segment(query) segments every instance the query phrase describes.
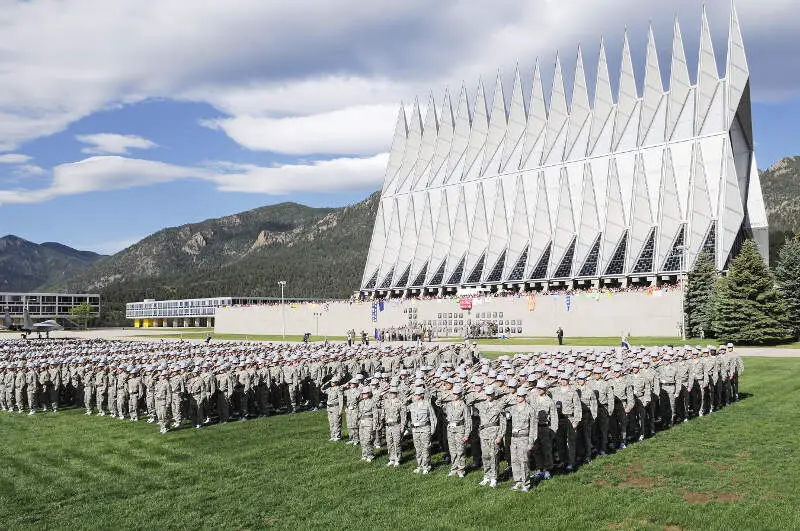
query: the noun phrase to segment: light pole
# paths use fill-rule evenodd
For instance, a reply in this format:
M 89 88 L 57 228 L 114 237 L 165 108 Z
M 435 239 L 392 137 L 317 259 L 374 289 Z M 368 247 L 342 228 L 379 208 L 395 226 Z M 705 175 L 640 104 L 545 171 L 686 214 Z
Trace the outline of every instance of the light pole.
M 682 341 L 686 342 L 686 323 L 685 300 L 685 281 L 686 277 L 685 272 L 685 259 L 686 245 L 682 245 L 677 248 L 680 250 L 680 275 L 679 275 L 681 291 L 681 333 Z
M 322 312 L 314 312 L 313 314 L 315 318 L 316 322 L 316 328 L 315 335 L 318 336 L 319 336 L 319 319 L 322 314 Z
M 281 290 L 281 299 L 282 321 L 282 336 L 285 341 L 286 331 L 285 308 L 284 295 L 284 289 L 287 282 L 282 280 L 278 282 Z

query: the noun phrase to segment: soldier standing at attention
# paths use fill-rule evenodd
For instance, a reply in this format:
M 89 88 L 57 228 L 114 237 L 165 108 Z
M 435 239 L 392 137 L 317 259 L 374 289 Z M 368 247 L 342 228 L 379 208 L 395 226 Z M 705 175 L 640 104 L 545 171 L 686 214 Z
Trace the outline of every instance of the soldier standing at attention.
M 92 398 L 96 391 L 95 384 L 96 386 L 97 375 L 91 366 L 87 364 L 84 368 L 82 379 L 84 395 L 84 404 L 86 411 L 86 415 L 92 415 Z
M 106 371 L 105 364 L 101 362 L 96 369 L 94 376 L 96 403 L 95 405 L 98 411 L 98 416 L 105 416 L 104 404 L 108 386 L 108 376 Z
M 131 375 L 127 382 L 129 402 L 128 400 L 129 417 L 133 423 L 139 420 L 139 402 L 142 394 L 145 388 L 140 374 L 144 371 L 144 367 L 139 371 L 132 371 Z
M 387 445 L 387 450 L 389 461 L 386 466 L 390 466 L 398 467 L 401 456 L 401 446 L 402 434 L 405 430 L 405 427 L 407 414 L 405 402 L 398 397 L 398 387 L 393 386 L 388 389 L 388 395 L 383 401 L 383 415 L 385 426 Z
M 196 368 L 191 371 L 191 375 L 188 379 L 186 389 L 189 395 L 190 400 L 189 407 L 189 414 L 195 429 L 199 429 L 203 420 L 203 404 L 204 386 L 202 377 L 199 373 L 199 370 Z
M 576 390 L 580 396 L 582 407 L 582 414 L 577 437 L 580 459 L 583 463 L 587 463 L 591 460 L 592 454 L 592 434 L 594 421 L 597 417 L 598 406 L 596 394 L 592 388 L 591 383 L 587 384 L 587 380 L 589 376 L 588 372 L 580 371 L 577 376 L 577 385 Z
M 116 392 L 118 419 L 125 419 L 125 410 L 127 394 L 127 381 L 128 377 L 127 370 L 121 366 L 118 371 Z
M 363 461 L 371 462 L 374 457 L 374 453 L 373 436 L 378 412 L 376 402 L 372 396 L 372 389 L 368 386 L 364 386 L 361 390 L 360 396 L 357 405 L 359 440 L 361 445 Z
M 651 381 L 640 369 L 640 362 L 635 361 L 631 363 L 632 374 L 631 381 L 634 398 L 633 416 L 636 420 L 636 425 L 639 441 L 643 440 L 647 432 L 646 419 L 646 411 L 649 406 L 652 394 L 651 385 Z
M 559 346 L 563 345 L 563 339 L 564 333 L 563 329 L 559 326 L 556 331 L 556 334 Z
M 500 421 L 503 414 L 503 404 L 495 399 L 495 388 L 491 385 L 487 385 L 484 391 L 485 400 L 476 402 L 475 406 L 478 410 L 480 421 L 479 436 L 481 444 L 481 451 L 484 477 L 479 485 L 488 485 L 492 488 L 496 487 L 499 457 L 498 452 L 505 430 L 505 423 Z
M 413 393 L 413 400 L 408 409 L 410 417 L 413 440 L 416 453 L 416 457 L 418 466 L 414 469 L 414 473 L 419 473 L 428 474 L 430 471 L 430 451 L 431 435 L 435 432 L 437 419 L 434 411 L 429 401 L 425 399 L 425 389 L 422 387 L 415 387 Z
M 343 394 L 341 389 L 338 384 L 338 380 L 335 377 L 327 383 L 323 385 L 322 390 L 327 392 L 327 412 L 330 434 L 330 441 L 338 441 L 341 439 L 342 417 Z
M 169 420 L 167 408 L 171 401 L 171 395 L 169 379 L 169 372 L 165 370 L 160 372 L 156 373 L 155 379 L 153 387 L 154 393 L 153 399 L 155 416 L 160 427 L 160 433 L 164 434 L 167 433 Z
M 26 380 L 26 387 L 28 402 L 29 415 L 35 414 L 36 406 L 36 395 L 38 388 L 38 372 L 33 364 L 29 363 L 25 376 Z
M 170 406 L 173 420 L 173 428 L 177 428 L 181 426 L 182 418 L 181 404 L 185 388 L 185 384 L 183 376 L 177 368 L 173 368 L 169 378 L 171 402 Z
M 558 414 L 555 403 L 547 394 L 548 385 L 545 380 L 539 379 L 532 395 L 529 399 L 537 422 L 537 434 L 534 446 L 534 458 L 537 469 L 534 478 L 541 480 L 547 480 L 551 478 L 550 471 L 553 466 L 553 437 L 558 428 Z
M 515 394 L 517 403 L 509 408 L 511 431 L 511 465 L 514 484 L 511 490 L 520 490 L 528 493 L 530 486 L 530 472 L 529 453 L 533 450 L 537 435 L 537 421 L 533 410 L 526 401 L 527 391 L 523 388 L 519 388 Z
M 357 410 L 359 393 L 357 380 L 354 378 L 349 381 L 349 387 L 344 391 L 344 395 L 346 403 L 346 420 L 349 438 L 348 444 L 356 446 L 359 444 L 359 430 L 357 421 L 358 409 Z
M 635 404 L 632 385 L 627 375 L 623 375 L 621 366 L 617 365 L 613 367 L 614 375 L 611 383 L 613 398 L 613 411 L 612 409 L 613 432 L 617 439 L 616 446 L 619 449 L 626 449 L 627 435 L 628 415 Z
M 558 426 L 556 434 L 557 448 L 561 464 L 568 472 L 573 470 L 576 457 L 576 429 L 582 418 L 582 407 L 579 395 L 569 384 L 569 376 L 566 372 L 560 376 L 560 385 L 552 392 L 552 398 L 555 403 L 558 414 Z
M 447 437 L 449 452 L 451 459 L 451 470 L 448 475 L 463 478 L 465 474 L 466 464 L 465 448 L 471 431 L 472 418 L 470 409 L 462 399 L 462 389 L 460 385 L 455 385 L 452 390 L 453 399 L 446 403 L 444 410 L 444 414 L 447 424 Z

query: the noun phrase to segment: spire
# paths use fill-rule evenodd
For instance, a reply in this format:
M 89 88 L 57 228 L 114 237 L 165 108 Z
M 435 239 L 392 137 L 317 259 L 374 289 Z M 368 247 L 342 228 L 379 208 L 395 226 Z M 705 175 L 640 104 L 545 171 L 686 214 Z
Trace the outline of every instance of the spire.
M 601 39 L 593 109 L 593 115 L 588 148 L 590 154 L 598 154 L 607 153 L 611 150 L 609 131 L 613 128 L 613 122 L 609 124 L 609 119 L 612 115 L 614 102 L 610 83 L 610 79 L 605 49 L 604 40 Z M 600 142 L 601 136 L 606 130 L 605 138 L 609 138 L 608 142 Z
M 557 53 L 556 58 L 547 125 L 544 154 L 545 160 L 552 162 L 560 162 L 563 158 L 563 148 L 560 153 L 556 148 L 559 144 L 563 147 L 563 142 L 559 142 L 568 119 L 568 112 L 562 70 L 559 56 Z
M 508 126 L 506 112 L 505 100 L 500 71 L 498 71 L 493 98 L 492 112 L 489 120 L 488 133 L 485 154 L 481 167 L 481 175 L 485 174 L 488 170 L 490 174 L 494 174 L 500 171 L 500 159 L 502 155 L 502 147 Z
M 691 89 L 688 68 L 686 61 L 682 37 L 678 20 L 676 15 L 674 26 L 673 49 L 672 55 L 670 81 L 670 88 L 668 105 L 667 124 L 666 136 L 667 140 L 672 139 L 675 134 L 677 125 L 682 113 L 689 100 Z
M 464 161 L 465 165 L 463 174 L 461 180 L 471 180 L 479 177 L 482 160 L 482 155 L 485 149 L 489 126 L 488 113 L 486 105 L 485 90 L 481 79 L 479 77 L 475 103 L 473 109 L 473 114 L 472 125 Z
M 626 130 L 629 126 L 637 104 L 638 96 L 629 43 L 626 29 L 624 37 L 618 99 L 617 112 L 612 148 L 616 149 Z
M 749 80 L 749 69 L 747 61 L 737 12 L 733 1 L 731 4 L 731 14 L 728 43 L 728 51 L 726 73 L 728 84 L 728 106 L 727 125 L 733 121 L 746 86 Z
M 393 181 L 402 164 L 408 130 L 403 103 L 401 102 L 396 123 L 393 139 L 386 170 L 382 191 L 385 192 Z
M 702 21 L 702 26 L 700 44 L 700 54 L 698 66 L 697 89 L 697 101 L 695 125 L 695 134 L 699 134 L 701 130 L 709 111 L 717 89 L 719 80 L 712 40 L 705 8 L 703 6 Z
M 471 123 L 471 117 L 467 97 L 467 89 L 463 85 L 460 93 L 456 119 L 454 129 L 454 134 L 448 159 L 447 172 L 445 182 L 456 182 L 460 180 L 461 174 L 458 170 L 463 167 L 463 161 L 464 155 L 469 139 Z
M 395 193 L 405 192 L 409 191 L 413 180 L 414 172 L 414 168 L 419 155 L 422 137 L 422 119 L 418 99 L 415 98 L 410 118 L 405 153 L 403 159 L 403 164 L 395 181 Z
M 577 55 L 570 112 L 569 125 L 567 135 L 565 158 L 581 158 L 586 155 L 587 145 L 586 147 L 587 139 L 584 135 L 582 145 L 578 147 L 577 143 L 581 136 L 581 132 L 586 126 L 586 122 L 590 113 L 590 109 L 588 91 L 582 55 L 581 47 L 579 46 Z
M 539 63 L 537 59 L 534 71 L 531 97 L 529 105 L 528 119 L 523 144 L 523 153 L 520 167 L 535 168 L 539 166 L 541 161 L 541 149 L 534 151 L 547 123 L 547 110 L 545 102 Z
M 501 171 L 511 171 L 519 168 L 523 144 L 523 138 L 526 126 L 527 118 L 524 106 L 524 101 L 520 75 L 518 67 L 515 70 L 514 81 L 508 121 L 508 129 L 505 137 L 501 162 Z
M 431 92 L 428 103 L 425 120 L 422 129 L 422 136 L 419 156 L 416 162 L 412 187 L 415 190 L 423 188 L 427 185 L 428 177 L 431 171 L 431 163 L 436 147 L 438 132 L 438 122 L 436 108 L 433 95 Z
M 446 162 L 453 138 L 454 128 L 454 117 L 449 93 L 446 89 L 444 96 L 443 102 L 440 108 L 440 118 L 438 128 L 438 134 L 436 140 L 436 145 L 430 167 L 431 167 L 430 179 L 426 185 L 430 187 L 440 185 L 444 182 L 447 166 Z
M 660 105 L 664 93 L 659 65 L 657 49 L 652 24 L 649 29 L 645 79 L 642 109 L 639 132 L 639 144 L 642 145 L 652 126 L 657 128 L 658 124 L 654 124 L 654 119 Z M 663 128 L 663 117 L 660 126 Z M 663 132 L 660 139 L 663 142 Z

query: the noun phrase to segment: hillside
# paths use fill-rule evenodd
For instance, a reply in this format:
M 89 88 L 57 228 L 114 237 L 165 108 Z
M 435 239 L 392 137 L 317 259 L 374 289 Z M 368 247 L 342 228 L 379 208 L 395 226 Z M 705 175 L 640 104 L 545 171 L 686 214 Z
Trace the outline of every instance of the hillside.
M 0 291 L 31 291 L 42 285 L 59 283 L 71 276 L 89 268 L 104 257 L 93 252 L 77 250 L 61 244 L 49 242 L 37 244 L 13 235 L 8 235 L 0 238 Z
M 316 209 L 292 203 L 279 204 L 221 218 L 162 230 L 67 280 L 44 287 L 51 289 L 100 291 L 103 296 L 103 322 L 120 324 L 124 314 L 124 303 L 145 298 L 183 298 L 227 295 L 279 296 L 278 280 L 287 280 L 286 296 L 291 297 L 347 297 L 357 288 L 363 269 L 380 194 L 376 193 L 360 203 L 336 209 Z
M 783 158 L 765 171 L 761 172 L 762 189 L 770 227 L 770 253 L 771 263 L 775 263 L 778 251 L 788 235 L 800 232 L 800 156 Z

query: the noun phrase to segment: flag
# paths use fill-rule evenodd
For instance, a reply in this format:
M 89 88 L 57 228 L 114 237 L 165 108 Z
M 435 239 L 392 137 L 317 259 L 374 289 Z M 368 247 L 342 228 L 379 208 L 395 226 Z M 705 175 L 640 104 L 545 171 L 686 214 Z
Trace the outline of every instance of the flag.
M 528 303 L 529 309 L 529 311 L 534 311 L 535 309 L 536 303 L 535 296 L 530 294 Z
M 572 296 L 569 294 L 567 294 L 565 298 L 566 298 L 566 309 L 568 313 L 571 309 Z
M 384 311 L 384 302 L 382 299 L 379 303 L 379 311 Z

